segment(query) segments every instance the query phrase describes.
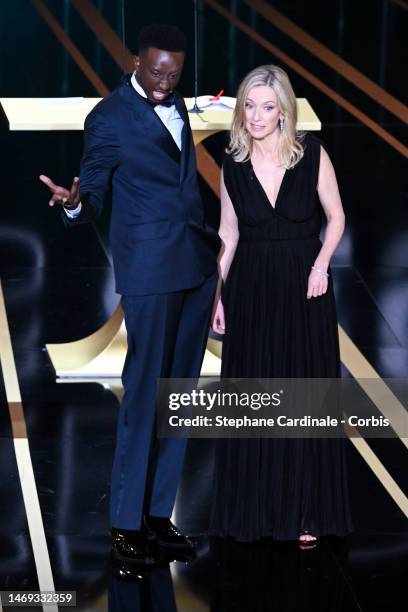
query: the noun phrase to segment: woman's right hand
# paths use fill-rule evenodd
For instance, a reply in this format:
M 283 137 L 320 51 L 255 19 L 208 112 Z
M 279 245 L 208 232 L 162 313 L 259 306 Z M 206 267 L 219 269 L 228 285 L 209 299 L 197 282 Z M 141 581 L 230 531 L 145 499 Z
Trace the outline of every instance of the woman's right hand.
M 212 319 L 212 330 L 216 333 L 221 335 L 225 334 L 225 324 L 224 309 L 221 298 L 222 297 L 218 297 L 215 302 L 214 305 Z

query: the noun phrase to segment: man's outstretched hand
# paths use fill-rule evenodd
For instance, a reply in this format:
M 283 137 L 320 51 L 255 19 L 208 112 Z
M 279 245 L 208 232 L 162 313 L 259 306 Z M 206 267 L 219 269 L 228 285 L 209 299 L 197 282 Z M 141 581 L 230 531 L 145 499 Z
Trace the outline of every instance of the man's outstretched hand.
M 53 206 L 56 204 L 60 204 L 66 209 L 71 210 L 76 209 L 80 201 L 79 186 L 79 177 L 74 177 L 70 191 L 61 186 L 55 185 L 51 179 L 44 175 L 40 175 L 39 178 L 49 189 L 52 195 L 51 199 L 49 201 L 49 205 Z

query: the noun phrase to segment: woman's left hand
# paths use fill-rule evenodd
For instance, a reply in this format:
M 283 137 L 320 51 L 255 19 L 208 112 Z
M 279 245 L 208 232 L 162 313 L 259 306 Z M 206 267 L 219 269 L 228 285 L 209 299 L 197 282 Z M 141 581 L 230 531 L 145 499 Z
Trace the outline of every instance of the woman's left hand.
M 313 297 L 318 297 L 322 295 L 327 292 L 328 284 L 328 278 L 315 270 L 311 270 L 308 280 L 307 300 Z

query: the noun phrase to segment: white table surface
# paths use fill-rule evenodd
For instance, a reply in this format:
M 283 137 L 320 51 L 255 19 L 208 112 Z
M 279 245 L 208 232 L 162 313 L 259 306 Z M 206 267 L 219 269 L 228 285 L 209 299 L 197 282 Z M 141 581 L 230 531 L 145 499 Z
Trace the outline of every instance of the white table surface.
M 10 131 L 26 131 L 83 130 L 85 117 L 101 98 L 0 98 L 0 103 L 6 115 Z M 229 130 L 232 118 L 232 110 L 206 110 L 198 116 L 194 114 L 189 114 L 191 127 L 195 131 L 214 131 Z M 321 129 L 321 123 L 307 99 L 300 97 L 297 101 L 298 107 L 298 129 L 316 131 Z M 188 109 L 192 107 L 191 98 L 185 98 L 186 104 Z

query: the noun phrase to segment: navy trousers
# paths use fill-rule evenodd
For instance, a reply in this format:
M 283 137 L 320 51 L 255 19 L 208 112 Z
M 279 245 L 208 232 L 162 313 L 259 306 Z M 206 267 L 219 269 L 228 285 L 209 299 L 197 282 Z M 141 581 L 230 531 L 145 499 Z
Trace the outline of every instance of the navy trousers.
M 195 378 L 199 376 L 207 339 L 212 305 L 217 279 L 217 273 L 198 287 L 173 293 L 142 296 L 123 296 L 122 301 L 128 338 L 128 348 L 122 378 L 124 393 L 119 415 L 116 446 L 112 473 L 111 494 L 111 526 L 122 529 L 137 530 L 141 528 L 143 513 L 161 517 L 170 517 L 173 509 L 186 446 L 186 439 L 157 439 L 155 433 L 157 381 L 161 378 Z

